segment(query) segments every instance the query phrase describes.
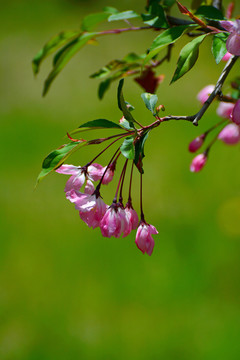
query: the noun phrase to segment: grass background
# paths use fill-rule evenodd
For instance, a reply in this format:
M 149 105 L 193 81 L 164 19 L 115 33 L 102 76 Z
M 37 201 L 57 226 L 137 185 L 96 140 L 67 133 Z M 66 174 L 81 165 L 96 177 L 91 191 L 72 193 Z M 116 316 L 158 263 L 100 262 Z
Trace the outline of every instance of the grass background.
M 66 200 L 63 190 L 67 178 L 53 173 L 34 191 L 35 180 L 40 170 L 42 160 L 47 153 L 65 142 L 65 133 L 86 121 L 101 117 L 117 122 L 121 115 L 117 107 L 115 83 L 102 102 L 97 99 L 97 81 L 89 79 L 89 75 L 97 70 L 111 59 L 120 58 L 130 51 L 143 52 L 157 34 L 151 32 L 130 34 L 101 38 L 99 46 L 88 46 L 75 56 L 53 84 L 46 98 L 40 97 L 43 81 L 50 69 L 51 58 L 45 62 L 38 77 L 34 79 L 31 69 L 31 59 L 51 36 L 65 29 L 77 29 L 85 14 L 98 11 L 105 5 L 116 6 L 119 10 L 132 9 L 142 11 L 144 1 L 78 1 L 56 0 L 46 1 L 12 0 L 11 3 L 1 1 L 0 42 L 1 185 L 0 298 L 0 360 L 142 359 L 187 360 L 239 359 L 240 287 L 240 191 L 239 146 L 229 147 L 216 142 L 205 169 L 200 174 L 191 174 L 188 169 L 192 157 L 187 150 L 188 142 L 217 121 L 216 103 L 208 111 L 197 128 L 183 122 L 168 122 L 152 132 L 146 144 L 146 157 L 144 161 L 144 206 L 147 220 L 160 230 L 152 257 L 143 256 L 134 243 L 134 234 L 124 239 L 103 239 L 99 230 L 92 231 L 80 220 L 78 214 Z M 203 86 L 215 82 L 225 64 L 216 65 L 209 49 L 211 42 L 207 39 L 201 48 L 198 64 L 191 72 L 172 86 L 168 85 L 174 70 L 179 50 L 187 40 L 182 38 L 173 54 L 172 61 L 158 70 L 166 75 L 165 82 L 159 87 L 158 96 L 169 114 L 193 114 L 199 106 L 195 95 Z M 141 89 L 129 79 L 125 86 L 125 98 L 136 107 L 135 113 L 140 122 L 147 124 L 152 120 L 140 97 Z M 96 148 L 82 150 L 73 157 L 73 163 L 83 165 L 97 152 Z M 138 209 L 138 176 L 134 180 L 134 203 Z M 110 202 L 115 184 L 105 189 L 106 199 Z M 229 78 L 240 72 L 238 63 Z

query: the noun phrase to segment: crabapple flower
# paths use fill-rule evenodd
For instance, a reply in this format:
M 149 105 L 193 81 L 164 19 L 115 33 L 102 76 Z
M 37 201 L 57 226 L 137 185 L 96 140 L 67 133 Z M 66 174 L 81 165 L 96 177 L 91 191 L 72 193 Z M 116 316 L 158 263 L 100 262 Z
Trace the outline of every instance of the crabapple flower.
M 234 104 L 233 103 L 225 102 L 220 102 L 220 103 L 216 111 L 219 116 L 223 118 L 231 119 L 232 114 L 234 106 Z
M 240 98 L 236 103 L 233 109 L 232 114 L 232 121 L 238 125 L 240 125 Z
M 65 187 L 64 191 L 67 193 L 68 192 L 72 189 L 76 190 L 80 190 L 86 179 L 89 179 L 93 181 L 97 181 L 101 179 L 103 174 L 103 172 L 105 169 L 102 165 L 95 163 L 88 166 L 80 167 L 82 166 L 64 165 L 61 166 L 55 171 L 61 174 L 72 175 L 68 180 Z M 110 176 L 107 171 L 105 175 L 102 183 L 104 184 L 108 184 L 112 179 L 113 175 L 111 171 L 112 170 L 109 170 Z M 105 179 L 106 176 L 106 181 Z
M 71 202 L 75 204 L 75 208 L 79 211 L 80 218 L 90 227 L 95 228 L 99 226 L 102 219 L 107 209 L 107 205 L 103 201 L 100 196 L 95 190 L 94 186 L 90 180 L 88 180 L 85 187 L 84 193 L 82 193 L 73 189 L 71 191 L 67 192 L 66 196 Z
M 141 250 L 144 255 L 145 251 L 149 256 L 151 255 L 154 247 L 154 241 L 152 237 L 152 234 L 158 234 L 158 232 L 154 226 L 152 225 L 146 224 L 146 223 L 142 221 L 139 226 L 137 230 L 135 244 L 136 242 L 137 247 Z
M 222 61 L 226 62 L 231 58 L 232 54 L 228 52 L 223 56 Z
M 190 152 L 194 153 L 195 152 L 201 147 L 205 139 L 206 135 L 204 134 L 201 135 L 197 137 L 190 143 L 188 148 Z
M 112 181 L 114 174 L 115 166 L 116 165 L 112 166 L 111 167 L 112 163 L 108 168 L 106 172 L 102 181 L 102 184 L 105 185 L 106 185 Z M 103 167 L 102 171 L 102 175 L 104 174 L 106 167 Z
M 229 53 L 234 54 L 232 55 L 240 56 L 240 20 L 238 19 L 235 21 L 220 21 L 221 26 L 230 33 L 226 43 L 226 47 Z
M 218 139 L 219 139 L 223 141 L 225 143 L 229 145 L 233 145 L 239 142 L 240 140 L 240 131 L 239 126 L 233 123 L 226 125 L 220 133 L 219 132 Z
M 207 160 L 207 158 L 205 154 L 203 153 L 198 155 L 192 160 L 192 162 L 190 166 L 190 171 L 193 172 L 199 172 L 204 166 Z
M 131 229 L 133 230 L 137 228 L 138 226 L 139 221 L 137 213 L 133 208 L 130 202 L 128 202 L 125 207 L 125 211 L 129 219 L 131 225 Z
M 209 85 L 205 87 L 197 94 L 197 99 L 202 103 L 200 104 L 204 104 L 208 98 L 209 96 L 213 91 L 215 87 L 214 85 Z
M 113 236 L 118 238 L 122 233 L 124 238 L 126 236 L 131 232 L 132 228 L 130 220 L 126 212 L 122 207 L 121 205 L 114 203 L 107 209 L 107 210 L 101 221 L 100 226 L 101 231 L 103 236 L 109 238 Z

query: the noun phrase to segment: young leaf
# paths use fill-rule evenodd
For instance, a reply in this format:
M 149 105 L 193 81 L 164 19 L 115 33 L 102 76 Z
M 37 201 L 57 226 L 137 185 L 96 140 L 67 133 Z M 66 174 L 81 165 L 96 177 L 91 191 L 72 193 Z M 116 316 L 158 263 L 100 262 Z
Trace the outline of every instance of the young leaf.
M 224 18 L 224 17 L 221 11 L 216 8 L 217 7 L 211 6 L 200 6 L 195 13 L 195 15 L 200 15 L 207 19 L 214 20 L 223 20 Z
M 162 6 L 154 2 L 149 8 L 149 14 L 142 14 L 142 18 L 144 23 L 154 27 L 157 28 L 169 28 L 168 23 Z
M 144 174 L 142 160 L 145 156 L 144 151 L 144 146 L 145 142 L 147 139 L 149 132 L 147 132 L 143 135 L 142 135 L 140 139 L 136 142 L 135 147 L 135 155 L 134 162 L 140 173 Z
M 169 45 L 177 41 L 184 33 L 191 26 L 187 25 L 180 25 L 182 26 L 178 26 L 167 29 L 155 38 L 150 48 L 150 50 L 143 63 L 145 64 L 156 55 L 163 49 Z
M 111 83 L 111 79 L 106 79 L 99 84 L 98 92 L 98 96 L 100 100 L 102 99 L 105 93 L 109 88 Z
M 158 101 L 158 99 L 157 95 L 149 93 L 145 93 L 141 94 L 141 96 L 145 104 L 145 105 L 149 111 L 150 110 L 154 115 L 155 111 L 155 107 Z
M 133 160 L 135 156 L 135 150 L 133 142 L 134 144 L 134 137 L 132 136 L 124 139 L 123 143 L 120 148 L 120 150 L 124 157 L 125 157 L 130 160 Z
M 193 40 L 183 47 L 180 53 L 180 54 L 175 72 L 171 81 L 171 83 L 175 82 L 177 80 L 189 71 L 194 65 L 195 64 L 199 54 L 199 46 L 206 36 L 206 34 L 199 36 Z
M 73 142 L 66 144 L 65 144 L 59 148 L 51 152 L 44 160 L 42 164 L 42 169 L 37 179 L 37 183 L 38 183 L 47 175 L 58 167 L 75 151 L 82 145 L 88 144 L 87 143 L 80 141 L 78 142 Z
M 120 12 L 119 13 L 110 15 L 108 19 L 109 22 L 114 21 L 121 20 L 125 20 L 127 19 L 140 17 L 140 15 L 135 12 L 131 10 L 128 11 Z
M 63 68 L 68 62 L 75 54 L 78 51 L 90 40 L 94 38 L 98 33 L 84 33 L 77 39 L 68 47 L 63 51 L 60 50 L 60 56 L 58 56 L 56 61 L 56 56 L 54 62 L 53 69 L 48 76 L 44 83 L 43 96 L 45 96 L 50 87 L 51 84 L 55 78 Z
M 123 90 L 122 92 L 124 81 L 124 79 L 121 79 L 118 86 L 118 106 L 121 111 L 122 111 L 123 115 L 125 118 L 129 123 L 130 127 L 133 127 L 134 129 L 134 121 L 135 121 L 133 117 L 128 109 L 125 101 L 123 95 Z
M 212 52 L 214 57 L 217 64 L 219 64 L 223 57 L 227 52 L 226 45 L 226 41 L 228 37 L 228 34 L 224 33 L 219 33 L 214 35 L 212 45 Z
M 88 15 L 83 19 L 81 27 L 82 31 L 91 31 L 94 27 L 96 25 L 101 22 L 105 20 L 109 17 L 109 13 L 105 12 L 101 12 L 101 13 L 90 14 Z
M 98 119 L 90 121 L 89 121 L 79 126 L 78 128 L 83 129 L 84 127 L 84 130 L 90 128 L 94 129 L 107 128 L 115 128 L 122 129 L 122 127 L 118 124 L 113 122 L 106 119 Z
M 80 32 L 74 31 L 68 31 L 66 32 L 62 32 L 56 36 L 52 38 L 49 42 L 47 42 L 44 46 L 33 59 L 32 62 L 33 71 L 35 75 L 39 72 L 40 65 L 43 60 L 49 55 L 51 54 L 59 48 L 67 43 L 70 39 L 74 39 L 80 35 Z

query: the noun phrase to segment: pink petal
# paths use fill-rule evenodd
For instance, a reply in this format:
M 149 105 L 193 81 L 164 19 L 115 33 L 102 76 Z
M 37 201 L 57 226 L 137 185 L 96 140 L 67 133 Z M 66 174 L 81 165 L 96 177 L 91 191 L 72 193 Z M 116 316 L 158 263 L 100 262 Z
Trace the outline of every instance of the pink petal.
M 226 30 L 229 32 L 232 32 L 236 30 L 236 24 L 232 21 L 220 21 L 220 25 Z
M 234 33 L 230 34 L 228 38 L 226 43 L 226 47 L 229 53 L 234 54 L 232 55 L 240 56 L 240 34 L 236 32 L 237 33 Z
M 64 191 L 67 192 L 71 190 L 71 189 L 78 190 L 80 189 L 85 181 L 85 174 L 83 173 L 81 174 L 80 172 L 80 175 L 72 175 L 68 180 L 65 187 Z
M 225 126 L 221 132 L 219 133 L 218 138 L 224 142 L 225 143 L 231 145 L 233 145 L 239 142 L 240 140 L 240 131 L 239 126 L 233 123 Z
M 57 172 L 61 174 L 72 175 L 77 175 L 79 173 L 80 167 L 72 166 L 74 165 L 70 165 L 64 164 L 66 165 L 61 165 L 60 167 L 55 170 Z

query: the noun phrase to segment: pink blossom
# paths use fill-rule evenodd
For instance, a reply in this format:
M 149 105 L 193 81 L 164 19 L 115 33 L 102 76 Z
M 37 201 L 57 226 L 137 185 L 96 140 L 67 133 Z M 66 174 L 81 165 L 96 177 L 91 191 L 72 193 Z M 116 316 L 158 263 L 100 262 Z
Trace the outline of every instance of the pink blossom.
M 109 237 L 109 238 L 113 236 L 118 238 L 122 233 L 124 238 L 126 236 L 131 232 L 132 229 L 131 224 L 126 212 L 125 211 L 120 205 L 116 204 L 112 204 L 107 210 L 101 221 L 100 226 L 101 231 L 103 236 L 105 237 Z
M 226 62 L 231 58 L 232 54 L 228 52 L 223 56 L 222 61 Z
M 133 230 L 137 228 L 138 226 L 139 221 L 137 213 L 133 208 L 131 204 L 131 203 L 128 202 L 125 207 L 125 211 L 129 219 L 131 225 L 131 229 Z
M 240 140 L 240 131 L 239 126 L 233 123 L 226 125 L 220 133 L 219 134 L 217 138 L 230 145 L 238 143 Z
M 226 43 L 226 47 L 229 53 L 234 54 L 232 55 L 240 56 L 240 20 L 238 19 L 235 21 L 220 21 L 221 26 L 229 32 L 230 34 L 228 38 Z
M 232 114 L 232 121 L 239 125 L 240 125 L 240 98 L 236 103 L 233 109 Z
M 205 139 L 206 135 L 204 134 L 203 134 L 199 136 L 194 139 L 189 145 L 189 151 L 193 153 L 197 151 L 202 145 Z
M 204 154 L 200 154 L 195 157 L 192 161 L 191 165 L 190 166 L 190 171 L 193 172 L 199 172 L 204 166 L 207 160 L 207 158 L 205 154 L 203 153 Z
M 209 85 L 205 87 L 198 93 L 197 98 L 201 103 L 202 104 L 204 104 L 208 98 L 209 96 L 213 91 L 215 87 L 214 85 Z
M 85 189 L 84 194 L 71 188 L 71 191 L 67 192 L 66 196 L 71 202 L 75 203 L 75 209 L 79 210 L 79 214 L 82 220 L 90 227 L 96 228 L 96 227 L 100 226 L 100 223 L 107 209 L 107 205 L 103 201 L 100 196 L 101 195 L 96 192 L 92 183 L 90 180 L 88 180 Z
M 220 103 L 216 111 L 219 116 L 223 118 L 231 119 L 232 113 L 234 106 L 234 104 L 233 103 L 225 102 L 220 102 Z
M 136 238 L 135 242 L 137 246 L 142 252 L 144 254 L 145 252 L 150 256 L 152 253 L 154 245 L 154 241 L 151 235 L 154 234 L 158 234 L 158 232 L 154 226 L 152 225 L 146 224 L 145 222 L 141 222 L 137 230 Z
M 62 165 L 55 171 L 61 174 L 72 175 L 68 180 L 65 187 L 64 192 L 68 192 L 72 189 L 76 190 L 80 190 L 86 179 L 87 178 L 88 178 L 93 181 L 96 181 L 102 178 L 102 171 L 103 167 L 100 165 L 95 163 L 87 167 L 76 166 L 70 165 Z
M 111 168 L 111 166 L 109 166 L 105 174 L 103 179 L 102 184 L 106 185 L 112 181 L 114 174 L 114 169 Z M 102 176 L 106 168 L 105 166 L 102 170 Z

